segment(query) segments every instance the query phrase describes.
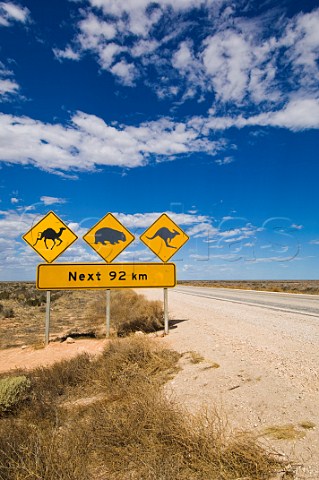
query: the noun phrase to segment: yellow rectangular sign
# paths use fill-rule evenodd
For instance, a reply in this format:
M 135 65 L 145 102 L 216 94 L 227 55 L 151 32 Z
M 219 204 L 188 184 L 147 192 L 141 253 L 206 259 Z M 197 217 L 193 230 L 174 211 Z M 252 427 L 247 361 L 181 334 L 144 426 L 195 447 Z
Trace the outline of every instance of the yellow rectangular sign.
M 45 290 L 100 289 L 123 288 L 173 287 L 176 285 L 176 271 L 175 264 L 171 263 L 134 263 L 112 264 L 64 264 L 39 264 L 37 270 L 37 288 Z

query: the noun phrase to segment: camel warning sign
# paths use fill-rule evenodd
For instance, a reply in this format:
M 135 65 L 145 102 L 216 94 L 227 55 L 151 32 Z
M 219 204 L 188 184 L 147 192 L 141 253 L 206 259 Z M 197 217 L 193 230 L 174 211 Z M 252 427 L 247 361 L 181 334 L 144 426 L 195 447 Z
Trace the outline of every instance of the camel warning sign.
M 112 262 L 135 238 L 133 234 L 126 229 L 117 218 L 110 213 L 106 213 L 108 214 L 104 217 L 83 236 L 83 239 L 108 263 Z
M 78 238 L 70 229 L 52 210 L 35 225 L 22 237 L 30 247 L 37 252 L 46 262 L 51 263 L 70 246 L 73 242 L 77 240 Z
M 140 237 L 141 241 L 153 251 L 163 262 L 167 262 L 189 239 L 188 235 L 169 217 L 165 214 L 162 214 Z

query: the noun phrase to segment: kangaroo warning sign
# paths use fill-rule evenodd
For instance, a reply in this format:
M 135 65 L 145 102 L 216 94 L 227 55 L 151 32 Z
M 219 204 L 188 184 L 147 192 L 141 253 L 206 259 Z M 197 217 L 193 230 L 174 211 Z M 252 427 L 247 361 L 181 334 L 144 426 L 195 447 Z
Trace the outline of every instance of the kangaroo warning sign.
M 73 242 L 77 240 L 78 238 L 56 214 L 51 211 L 35 225 L 22 237 L 30 247 L 37 252 L 46 262 L 51 263 L 70 246 Z
M 140 237 L 141 241 L 153 251 L 163 262 L 167 262 L 189 239 L 188 235 L 178 226 L 175 223 L 172 219 L 165 214 L 162 214 Z
M 112 262 L 135 238 L 133 234 L 126 229 L 110 212 L 105 216 L 83 236 L 83 239 L 108 263 Z

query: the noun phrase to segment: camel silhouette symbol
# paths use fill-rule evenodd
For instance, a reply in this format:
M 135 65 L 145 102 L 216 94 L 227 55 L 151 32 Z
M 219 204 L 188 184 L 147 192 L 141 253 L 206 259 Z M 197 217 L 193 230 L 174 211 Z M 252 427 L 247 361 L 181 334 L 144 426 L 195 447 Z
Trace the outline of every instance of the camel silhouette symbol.
M 52 240 L 53 242 L 53 246 L 52 244 L 51 251 L 56 245 L 56 241 L 58 241 L 59 242 L 57 246 L 61 244 L 62 242 L 61 238 L 62 232 L 67 229 L 65 227 L 61 227 L 58 233 L 53 228 L 48 228 L 42 232 L 39 232 L 38 237 L 34 245 L 32 246 L 35 246 L 39 240 L 40 240 L 44 239 L 44 243 L 46 248 L 50 248 L 47 246 L 47 240 Z
M 169 244 L 174 237 L 181 234 L 177 231 L 175 230 L 174 229 L 172 233 L 168 228 L 164 227 L 159 228 L 156 233 L 151 237 L 145 237 L 150 240 L 151 240 L 157 237 L 161 238 L 164 242 L 168 248 L 172 248 L 176 249 L 178 247 L 175 247 Z

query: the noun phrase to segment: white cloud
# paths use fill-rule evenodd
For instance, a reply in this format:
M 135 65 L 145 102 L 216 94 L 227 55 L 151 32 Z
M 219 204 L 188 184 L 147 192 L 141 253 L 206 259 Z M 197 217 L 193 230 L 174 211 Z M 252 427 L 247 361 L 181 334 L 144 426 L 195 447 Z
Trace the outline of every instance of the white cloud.
M 62 204 L 66 203 L 66 200 L 62 198 L 47 196 L 41 196 L 40 199 L 41 202 L 45 205 Z
M 77 33 L 68 47 L 54 52 L 59 59 L 70 58 L 76 60 L 85 53 L 93 56 L 101 68 L 106 70 L 124 85 L 132 87 L 139 81 L 154 89 L 159 98 L 179 96 L 180 103 L 197 96 L 198 101 L 211 97 L 215 107 L 222 108 L 227 104 L 229 112 L 231 107 L 256 106 L 261 113 L 297 98 L 317 98 L 319 75 L 319 8 L 307 14 L 301 13 L 291 18 L 286 18 L 281 10 L 279 15 L 274 8 L 256 17 L 246 15 L 250 7 L 249 2 L 222 0 L 162 0 L 156 3 L 149 0 L 129 0 L 122 2 L 115 0 L 89 0 L 89 7 L 79 9 L 81 17 L 77 25 Z M 198 19 L 206 16 L 207 30 L 201 29 L 202 34 L 195 43 L 190 33 L 200 25 Z M 156 82 L 150 83 L 148 74 L 151 70 L 156 77 Z M 282 74 L 283 67 L 288 71 L 287 75 Z M 190 11 L 196 12 L 190 20 Z M 201 9 L 200 15 L 193 9 Z M 295 97 L 290 96 L 293 88 Z
M 158 160 L 173 158 L 180 154 L 188 154 L 192 152 L 203 152 L 213 155 L 225 148 L 225 141 L 211 141 L 190 125 L 165 119 L 151 122 L 145 122 L 137 126 L 111 126 L 105 123 L 101 118 L 78 111 L 73 117 L 70 125 L 48 124 L 25 117 L 17 117 L 0 113 L 0 161 L 24 165 L 30 164 L 47 171 L 57 173 L 72 171 L 94 170 L 98 166 L 106 165 L 132 168 L 145 165 L 154 158 Z
M 225 130 L 231 127 L 243 128 L 248 126 L 279 127 L 297 131 L 319 127 L 319 100 L 311 99 L 291 100 L 282 110 L 268 112 L 245 118 L 241 115 L 232 117 L 195 117 L 184 123 L 165 118 L 154 121 L 141 123 L 137 126 L 115 125 L 110 126 L 96 116 L 78 112 L 72 117 L 70 125 L 48 124 L 25 117 L 0 114 L 0 161 L 24 165 L 30 164 L 47 171 L 65 175 L 65 172 L 91 171 L 100 166 L 106 165 L 132 168 L 145 165 L 154 160 L 174 159 L 179 155 L 201 152 L 215 156 L 226 148 L 225 140 L 212 141 L 210 137 L 210 131 Z M 230 163 L 232 156 L 216 160 L 219 164 Z
M 11 95 L 15 95 L 17 94 L 19 90 L 19 86 L 16 81 L 12 78 L 13 76 L 13 72 L 7 69 L 4 64 L 0 61 L 0 101 L 7 100 Z
M 180 44 L 179 49 L 175 52 L 173 56 L 172 61 L 173 66 L 181 71 L 183 71 L 187 69 L 193 63 L 194 59 L 190 44 L 185 41 Z
M 132 63 L 128 63 L 124 60 L 121 60 L 121 61 L 117 63 L 112 67 L 110 71 L 118 78 L 123 85 L 129 86 L 133 86 L 135 80 L 138 75 L 138 73 L 135 67 Z
M 206 220 L 207 221 L 201 221 L 192 226 L 187 231 L 187 233 L 189 237 L 200 238 L 205 238 L 205 242 L 209 243 L 209 241 L 213 238 L 215 238 L 218 232 L 218 229 L 212 226 L 210 221 Z
M 92 36 L 97 37 L 97 41 L 101 41 L 102 39 L 106 40 L 110 40 L 114 38 L 117 32 L 115 26 L 111 23 L 107 21 L 102 20 L 91 12 L 79 23 L 79 27 L 82 33 L 88 38 Z
M 159 41 L 153 40 L 147 40 L 141 39 L 134 45 L 131 51 L 132 56 L 135 57 L 142 57 L 147 56 L 155 51 L 160 45 Z
M 99 59 L 101 67 L 106 70 L 110 68 L 118 54 L 126 50 L 125 49 L 125 48 L 116 44 L 112 42 L 113 43 L 108 43 L 107 45 L 99 47 Z M 116 73 L 115 71 L 112 73 Z M 134 79 L 134 74 L 133 77 Z
M 203 54 L 203 62 L 208 78 L 210 78 L 215 92 L 218 98 L 223 101 L 242 101 L 245 96 L 249 79 L 249 74 L 252 63 L 252 49 L 243 36 L 232 30 L 226 30 L 206 39 L 204 43 L 205 47 Z
M 157 50 L 173 40 L 184 30 L 183 24 L 180 20 L 180 15 L 192 9 L 211 4 L 216 4 L 216 0 L 162 0 L 158 2 L 153 2 L 149 0 L 129 0 L 125 3 L 111 0 L 89 0 L 91 8 L 81 8 L 80 12 L 82 19 L 77 23 L 78 32 L 72 41 L 73 45 L 71 49 L 73 57 L 77 60 L 76 51 L 80 56 L 83 52 L 92 54 L 102 69 L 107 70 L 117 78 L 123 85 L 133 86 L 135 81 L 143 72 L 145 64 L 154 69 L 162 68 L 164 64 L 170 65 L 170 59 L 165 60 Z M 55 51 L 57 58 L 72 58 L 71 55 L 66 55 L 64 49 Z M 161 34 L 155 38 L 153 31 L 155 27 L 160 27 Z M 124 59 L 121 55 L 124 51 L 126 55 Z M 161 21 L 165 16 L 166 24 Z M 176 15 L 176 22 L 171 18 Z M 160 94 L 164 89 L 159 89 Z
M 17 22 L 26 23 L 29 17 L 29 12 L 28 8 L 20 6 L 14 3 L 10 2 L 0 2 L 0 26 L 10 26 L 13 22 Z
M 232 127 L 243 128 L 247 126 L 269 126 L 286 128 L 293 131 L 300 131 L 308 129 L 319 129 L 319 99 L 312 98 L 299 99 L 292 100 L 285 105 L 282 109 L 275 111 L 270 111 L 249 117 L 246 118 L 241 115 L 232 117 L 214 117 L 208 120 L 205 124 L 206 128 L 209 128 L 213 130 L 224 130 Z
M 2 96 L 8 94 L 17 93 L 18 89 L 19 91 L 19 86 L 15 81 L 7 79 L 0 79 L 0 96 Z M 1 71 L 0 73 L 1 75 Z
M 19 203 L 19 199 L 15 197 L 12 197 L 10 200 L 11 204 L 15 204 Z
M 319 79 L 318 65 L 319 53 L 319 9 L 317 9 L 307 14 L 300 14 L 291 20 L 287 26 L 281 41 L 282 45 L 288 47 L 287 56 L 292 65 L 293 70 L 298 76 L 302 85 L 316 86 Z
M 56 58 L 59 60 L 67 59 L 72 60 L 79 60 L 80 58 L 80 53 L 73 50 L 72 47 L 68 46 L 63 50 L 60 50 L 55 48 L 54 47 L 53 52 Z
M 146 229 L 158 219 L 163 212 L 151 212 L 149 213 L 123 214 L 124 213 L 114 213 L 115 217 L 119 219 L 127 228 L 136 229 Z M 198 224 L 202 225 L 204 221 L 206 228 L 210 227 L 208 223 L 210 219 L 208 216 L 202 215 L 196 215 L 184 213 L 176 213 L 171 211 L 167 211 L 166 214 L 176 223 L 185 227 L 192 226 Z
M 25 212 L 20 213 L 15 210 L 9 210 L 7 211 L 0 211 L 0 228 L 1 236 L 0 238 L 6 241 L 10 241 L 16 238 L 19 238 L 30 229 L 32 224 L 34 223 L 37 218 L 37 214 Z
M 228 157 L 224 157 L 223 159 L 219 159 L 215 160 L 215 163 L 219 165 L 219 166 L 224 165 L 230 164 L 230 163 L 234 162 L 234 158 L 230 156 L 226 156 Z

